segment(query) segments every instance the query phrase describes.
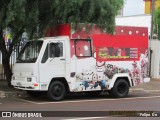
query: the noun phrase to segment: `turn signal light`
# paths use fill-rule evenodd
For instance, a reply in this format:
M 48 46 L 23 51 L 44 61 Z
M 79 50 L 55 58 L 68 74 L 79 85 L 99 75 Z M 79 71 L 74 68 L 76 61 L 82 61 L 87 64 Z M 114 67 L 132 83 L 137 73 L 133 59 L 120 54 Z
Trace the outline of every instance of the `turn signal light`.
M 34 85 L 35 87 L 39 85 L 37 84 L 36 82 Z

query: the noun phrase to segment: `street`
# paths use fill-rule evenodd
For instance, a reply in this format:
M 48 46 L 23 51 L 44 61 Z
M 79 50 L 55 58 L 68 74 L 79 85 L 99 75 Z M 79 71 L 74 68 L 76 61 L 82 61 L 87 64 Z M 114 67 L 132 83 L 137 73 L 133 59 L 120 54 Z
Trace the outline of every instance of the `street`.
M 15 111 L 22 112 L 28 111 L 33 112 L 42 112 L 42 116 L 49 117 L 49 118 L 54 117 L 58 120 L 62 119 L 65 120 L 69 120 L 94 119 L 98 119 L 102 120 L 108 118 L 106 117 L 108 113 L 108 112 L 115 111 L 124 112 L 129 111 L 133 112 L 134 111 L 146 111 L 147 113 L 141 113 L 141 118 L 143 119 L 147 117 L 150 117 L 151 120 L 151 116 L 146 116 L 148 112 L 154 115 L 153 119 L 157 119 L 160 117 L 155 117 L 160 115 L 159 110 L 160 112 L 160 94 L 155 94 L 147 93 L 141 92 L 143 93 L 130 93 L 128 97 L 127 98 L 115 99 L 109 97 L 108 95 L 104 94 L 101 95 L 96 97 L 92 97 L 84 95 L 73 95 L 69 96 L 65 99 L 63 101 L 55 102 L 50 101 L 44 96 L 43 96 L 39 98 L 23 97 L 11 98 L 6 98 L 0 99 L 0 111 L 10 111 L 14 112 Z M 48 114 L 47 112 L 43 111 L 48 111 Z M 112 118 L 114 117 L 110 117 L 110 119 Z M 74 119 L 77 118 L 78 116 L 78 119 Z M 157 111 L 158 113 L 155 112 Z

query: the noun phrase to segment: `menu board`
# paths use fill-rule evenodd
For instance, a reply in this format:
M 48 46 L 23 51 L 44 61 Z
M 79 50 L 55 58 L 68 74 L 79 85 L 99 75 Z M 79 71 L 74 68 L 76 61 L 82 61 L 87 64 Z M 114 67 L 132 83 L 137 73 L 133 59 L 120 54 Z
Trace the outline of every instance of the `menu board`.
M 121 61 L 126 60 L 138 60 L 139 58 L 139 53 L 138 48 L 120 48 L 114 47 L 116 48 L 112 47 L 98 47 L 97 50 L 98 48 L 97 53 L 97 57 L 98 55 L 97 59 L 101 60 L 110 61 L 123 60 Z

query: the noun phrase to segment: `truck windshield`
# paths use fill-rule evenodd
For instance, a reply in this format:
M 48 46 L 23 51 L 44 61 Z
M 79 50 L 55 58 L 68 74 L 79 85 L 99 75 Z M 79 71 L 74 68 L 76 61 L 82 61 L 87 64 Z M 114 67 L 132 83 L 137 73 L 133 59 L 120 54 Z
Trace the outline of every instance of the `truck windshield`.
M 35 63 L 37 59 L 41 48 L 43 43 L 43 41 L 29 41 L 31 42 L 27 42 L 27 43 L 24 47 L 19 54 L 18 58 L 17 59 L 17 63 Z

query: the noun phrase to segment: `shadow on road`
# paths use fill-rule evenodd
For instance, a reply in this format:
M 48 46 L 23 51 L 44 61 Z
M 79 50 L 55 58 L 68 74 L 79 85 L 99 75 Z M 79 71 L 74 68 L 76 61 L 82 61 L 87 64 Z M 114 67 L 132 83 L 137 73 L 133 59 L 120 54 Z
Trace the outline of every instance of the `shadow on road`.
M 97 99 L 95 100 L 100 99 L 98 100 L 103 99 L 109 99 L 107 100 L 112 99 L 120 99 L 118 98 L 114 98 L 109 95 L 108 92 L 102 92 L 101 94 L 97 95 L 92 94 L 80 93 L 70 93 L 61 101 L 72 101 L 87 100 L 92 100 Z M 46 93 L 45 92 L 40 96 L 36 97 L 30 96 L 26 95 L 28 96 L 22 96 L 16 98 L 27 100 L 29 101 L 40 102 L 54 102 L 50 100 L 49 100 Z M 140 97 L 144 96 L 142 97 L 147 97 L 151 95 L 152 94 L 147 93 L 143 94 L 145 93 L 128 93 L 130 94 L 126 97 L 129 98 Z

